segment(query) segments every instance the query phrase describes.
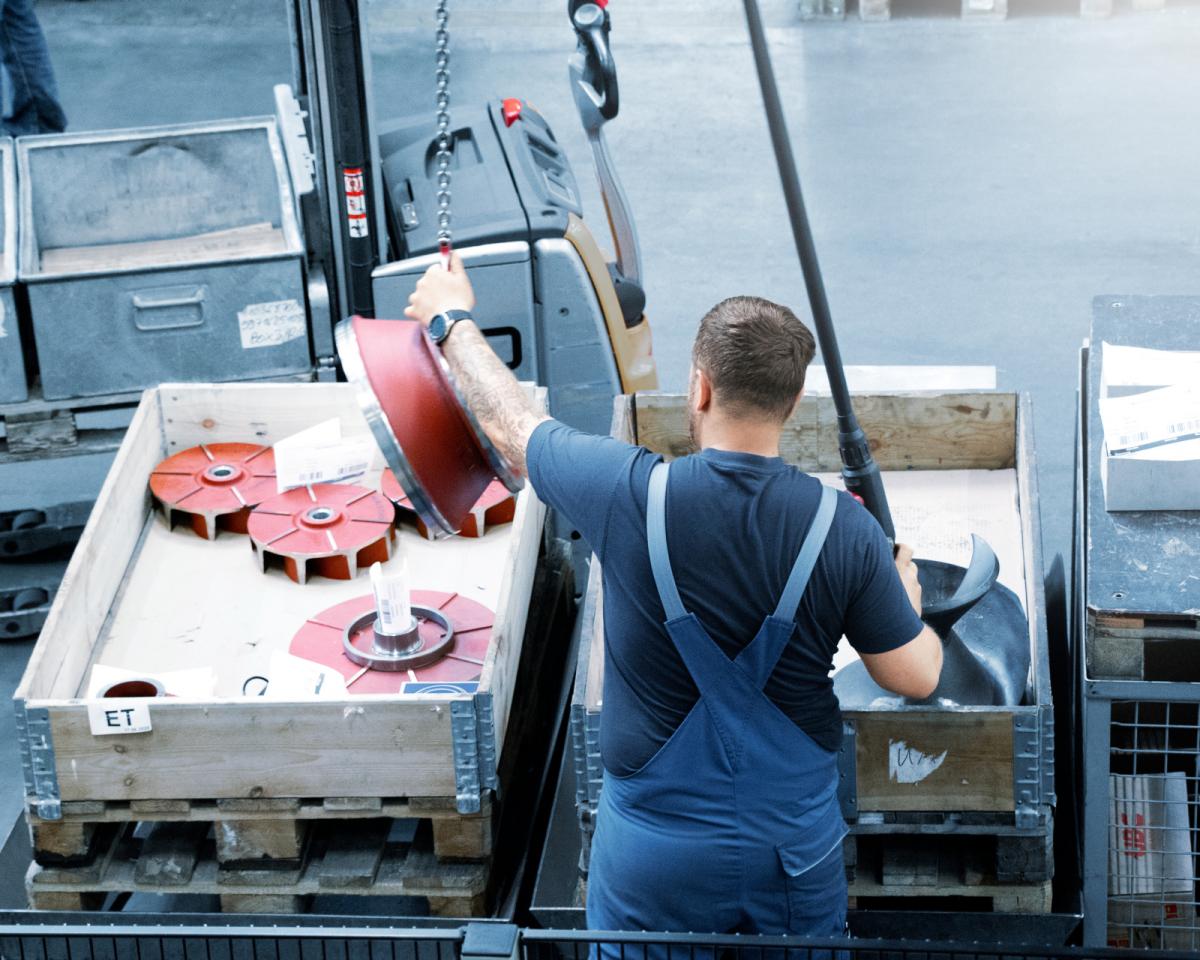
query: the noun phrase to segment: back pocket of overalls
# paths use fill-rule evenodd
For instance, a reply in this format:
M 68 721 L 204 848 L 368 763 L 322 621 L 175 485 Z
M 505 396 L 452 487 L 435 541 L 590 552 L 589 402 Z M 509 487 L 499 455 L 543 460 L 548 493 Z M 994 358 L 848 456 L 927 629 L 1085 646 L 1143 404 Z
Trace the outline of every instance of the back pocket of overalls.
M 842 843 L 847 832 L 844 825 L 836 832 L 820 830 L 776 846 L 782 869 L 789 915 L 789 933 L 819 937 L 835 937 L 844 934 L 847 903 L 847 891 Z

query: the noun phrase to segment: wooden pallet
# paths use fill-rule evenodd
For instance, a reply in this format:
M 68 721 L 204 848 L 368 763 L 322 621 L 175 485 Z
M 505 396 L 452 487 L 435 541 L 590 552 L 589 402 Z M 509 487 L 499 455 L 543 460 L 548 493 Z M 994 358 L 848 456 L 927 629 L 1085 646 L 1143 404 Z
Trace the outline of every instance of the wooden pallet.
M 0 463 L 117 451 L 141 396 L 140 392 L 52 401 L 42 399 L 39 386 L 35 385 L 27 401 L 0 407 Z
M 32 863 L 25 878 L 30 905 L 35 909 L 94 909 L 110 893 L 156 893 L 218 895 L 223 912 L 302 913 L 310 897 L 321 894 L 426 898 L 432 916 L 482 916 L 487 913 L 491 879 L 490 860 L 445 862 L 436 855 L 431 820 L 378 818 L 356 821 L 324 820 L 312 824 L 299 820 L 219 821 L 175 821 L 100 825 L 90 840 L 88 861 L 67 866 Z
M 830 19 L 839 20 L 844 18 L 846 10 L 846 0 L 800 0 L 798 11 L 801 19 Z
M 204 801 L 173 800 L 64 802 L 62 820 L 41 820 L 33 809 L 26 810 L 35 861 L 45 866 L 67 866 L 89 863 L 98 838 L 107 835 L 105 825 L 117 823 L 201 824 L 213 828 L 219 846 L 245 861 L 295 857 L 320 820 L 360 821 L 369 819 L 412 820 L 428 824 L 435 856 L 443 862 L 486 859 L 492 855 L 495 818 L 490 797 L 484 797 L 479 814 L 459 814 L 455 798 L 390 799 L 363 797 L 335 797 L 312 800 L 271 798 Z
M 960 839 L 945 845 L 930 844 L 926 837 L 891 838 L 886 846 L 875 848 L 863 846 L 854 879 L 849 885 L 850 909 L 979 910 L 1008 913 L 1047 913 L 1051 910 L 1052 881 L 1048 879 L 1033 883 L 1000 883 L 995 873 L 994 862 L 990 865 L 983 849 L 962 843 Z
M 1090 610 L 1087 616 L 1086 641 L 1087 672 L 1088 678 L 1180 682 L 1200 681 L 1200 617 L 1189 615 L 1144 617 Z
M 0 407 L 0 463 L 112 452 L 118 450 L 144 391 L 135 391 L 49 401 L 43 397 L 40 383 L 35 382 L 26 401 Z M 260 382 L 296 383 L 313 381 L 312 371 L 306 373 L 264 378 Z
M 876 878 L 882 885 L 912 885 L 909 879 L 917 876 L 934 877 L 940 865 L 942 872 L 956 871 L 958 884 L 969 886 L 988 884 L 1002 886 L 1040 884 L 1052 880 L 1054 873 L 1053 835 L 1052 827 L 1039 834 L 981 835 L 948 834 L 944 835 L 850 834 L 843 845 L 848 881 L 855 882 L 861 877 L 867 879 Z

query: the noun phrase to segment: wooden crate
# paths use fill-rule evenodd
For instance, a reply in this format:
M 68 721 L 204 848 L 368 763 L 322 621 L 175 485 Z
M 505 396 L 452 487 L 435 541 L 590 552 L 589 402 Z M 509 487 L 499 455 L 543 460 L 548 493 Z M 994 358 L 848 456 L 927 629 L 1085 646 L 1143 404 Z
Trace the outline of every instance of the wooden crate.
M 348 384 L 176 384 L 150 389 L 141 400 L 14 697 L 26 775 L 27 807 L 38 820 L 56 820 L 85 804 L 122 806 L 176 801 L 180 807 L 236 800 L 316 801 L 323 809 L 450 799 L 459 813 L 478 813 L 495 779 L 512 703 L 545 511 L 529 487 L 519 494 L 515 520 L 479 539 L 426 542 L 413 531 L 403 531 L 416 588 L 466 592 L 495 611 L 493 634 L 475 695 L 355 695 L 292 702 L 240 696 L 240 683 L 221 679 L 215 698 L 168 698 L 151 703 L 152 731 L 140 734 L 92 737 L 83 685 L 93 662 L 124 656 L 150 670 L 232 660 L 242 672 L 272 649 L 284 650 L 304 619 L 339 601 L 370 592 L 366 578 L 295 585 L 280 572 L 258 573 L 245 538 L 225 537 L 209 542 L 167 527 L 153 511 L 146 483 L 151 470 L 166 456 L 202 442 L 250 440 L 269 444 L 335 416 L 347 437 L 370 435 Z
M 1028 615 L 1031 667 L 1024 704 L 1010 707 L 866 707 L 844 711 L 845 739 L 840 757 L 842 809 L 854 835 L 955 833 L 984 835 L 1043 848 L 1051 826 L 1054 801 L 1053 758 L 1053 716 L 1047 647 L 1031 405 L 1026 395 L 989 392 L 858 395 L 854 406 L 887 482 L 891 481 L 893 509 L 901 539 L 912 539 L 919 555 L 930 556 L 897 509 L 897 495 L 907 483 L 939 483 L 953 476 L 928 471 L 1010 471 L 1015 492 L 1009 518 L 998 518 L 1015 532 L 1007 553 L 1001 553 L 1002 578 L 1018 592 Z M 594 558 L 586 600 L 571 726 L 579 811 L 586 852 L 603 779 L 599 750 L 603 672 L 602 577 Z M 639 394 L 616 400 L 612 433 L 672 458 L 690 451 L 684 396 Z M 805 398 L 785 430 L 781 446 L 784 459 L 814 474 L 834 474 L 840 469 L 835 410 L 829 397 Z M 918 783 L 902 783 L 890 776 L 889 759 L 893 745 L 902 741 L 907 748 L 945 757 L 940 766 Z M 1005 574 L 1005 555 L 1013 558 Z

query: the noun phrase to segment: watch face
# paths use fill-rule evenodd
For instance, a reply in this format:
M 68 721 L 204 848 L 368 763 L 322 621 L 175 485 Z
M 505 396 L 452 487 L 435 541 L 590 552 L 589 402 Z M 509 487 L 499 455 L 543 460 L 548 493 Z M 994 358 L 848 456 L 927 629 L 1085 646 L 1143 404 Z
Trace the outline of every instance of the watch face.
M 431 337 L 436 343 L 440 343 L 446 334 L 448 321 L 446 315 L 439 313 L 432 318 L 429 327 L 429 332 Z

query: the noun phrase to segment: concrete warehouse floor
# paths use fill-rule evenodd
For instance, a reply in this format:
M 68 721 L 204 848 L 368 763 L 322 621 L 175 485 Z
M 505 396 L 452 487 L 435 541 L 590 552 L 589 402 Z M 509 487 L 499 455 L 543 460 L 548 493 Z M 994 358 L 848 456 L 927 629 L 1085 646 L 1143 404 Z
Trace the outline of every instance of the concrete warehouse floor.
M 1046 561 L 1069 550 L 1074 397 L 1078 346 L 1087 333 L 1093 294 L 1200 292 L 1200 240 L 1194 158 L 1200 154 L 1199 8 L 1133 15 L 1125 4 L 1110 21 L 1083 21 L 1068 6 L 1013 0 L 1008 22 L 964 25 L 945 3 L 929 3 L 919 16 L 875 24 L 798 21 L 795 1 L 765 0 L 764 8 L 843 355 L 851 364 L 995 364 L 1000 388 L 1033 393 Z M 615 0 L 613 44 L 622 83 L 622 111 L 608 135 L 640 227 L 662 387 L 684 389 L 692 331 L 702 311 L 724 296 L 753 291 L 807 311 L 737 0 L 643 3 Z M 273 84 L 290 80 L 289 42 L 282 0 L 160 2 L 43 0 L 39 5 L 73 131 L 271 113 Z M 497 95 L 526 97 L 543 110 L 570 151 L 592 221 L 603 222 L 587 150 L 570 102 L 564 63 L 574 44 L 562 0 L 454 0 L 452 65 L 454 109 Z M 432 103 L 432 0 L 375 0 L 370 3 L 378 119 L 424 110 Z M 0 831 L 17 815 L 22 787 L 9 710 L 0 710 Z M 72 475 L 72 460 L 53 460 L 21 474 L 19 491 L 0 473 L 0 509 Z M 0 643 L 0 694 L 8 699 L 32 643 Z M 104 464 L 74 482 L 96 489 Z M 913 10 L 908 0 L 892 0 L 898 14 Z

